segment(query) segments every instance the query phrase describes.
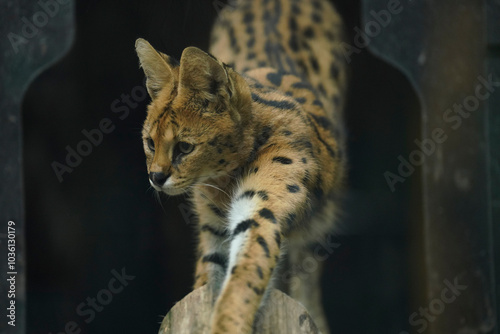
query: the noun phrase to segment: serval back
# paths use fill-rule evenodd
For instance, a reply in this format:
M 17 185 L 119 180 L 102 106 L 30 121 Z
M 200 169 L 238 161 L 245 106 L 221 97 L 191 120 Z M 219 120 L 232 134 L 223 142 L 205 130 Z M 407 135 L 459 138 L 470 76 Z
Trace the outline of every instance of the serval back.
M 326 0 L 303 1 L 281 0 L 234 1 L 221 12 L 213 29 L 210 54 L 193 47 L 185 48 L 179 61 L 156 50 L 142 38 L 136 41 L 136 49 L 147 79 L 147 88 L 152 99 L 143 128 L 143 138 L 150 183 L 156 190 L 172 195 L 189 193 L 197 217 L 198 259 L 196 263 L 194 289 L 206 284 L 218 294 L 213 313 L 211 333 L 250 333 L 258 308 L 265 303 L 268 289 L 272 286 L 280 287 L 306 306 L 323 334 L 328 333 L 328 325 L 321 306 L 320 275 L 320 260 L 317 269 L 312 271 L 302 265 L 307 258 L 317 258 L 315 245 L 334 229 L 339 210 L 346 165 L 345 138 L 342 111 L 345 96 L 346 72 L 341 47 L 342 21 L 332 5 Z M 285 272 L 282 267 L 294 268 Z

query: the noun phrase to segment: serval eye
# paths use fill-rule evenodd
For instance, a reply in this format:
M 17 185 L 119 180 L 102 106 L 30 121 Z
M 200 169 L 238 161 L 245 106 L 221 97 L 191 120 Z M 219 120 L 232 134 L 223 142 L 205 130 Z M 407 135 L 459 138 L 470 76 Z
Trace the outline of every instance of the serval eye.
M 178 145 L 179 151 L 184 154 L 188 154 L 192 152 L 194 148 L 194 145 L 190 144 L 186 142 L 179 142 Z
M 155 151 L 155 147 L 154 142 L 152 138 L 148 138 L 147 141 L 148 148 L 153 152 Z

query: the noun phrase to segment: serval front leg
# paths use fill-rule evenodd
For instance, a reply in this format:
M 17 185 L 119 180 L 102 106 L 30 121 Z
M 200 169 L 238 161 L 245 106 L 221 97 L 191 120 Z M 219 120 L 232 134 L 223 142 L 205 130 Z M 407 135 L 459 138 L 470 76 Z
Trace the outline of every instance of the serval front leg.
M 198 244 L 194 283 L 193 290 L 207 284 L 212 291 L 215 297 L 220 290 L 227 269 L 228 259 L 228 250 L 227 243 L 228 233 L 224 226 L 225 213 L 221 208 L 217 206 L 209 199 L 209 194 L 199 186 L 194 193 L 194 210 L 198 216 Z
M 231 242 L 229 252 L 229 260 L 226 277 L 219 297 L 215 306 L 211 334 L 230 334 L 250 333 L 256 312 L 268 287 L 272 273 L 279 259 L 283 233 L 286 229 L 291 218 L 300 215 L 306 206 L 308 190 L 301 183 L 305 176 L 304 168 L 298 168 L 295 164 L 294 152 L 282 152 L 278 156 L 273 152 L 260 157 L 254 164 L 259 169 L 250 168 L 254 171 L 243 179 L 231 203 L 228 215 L 228 220 Z

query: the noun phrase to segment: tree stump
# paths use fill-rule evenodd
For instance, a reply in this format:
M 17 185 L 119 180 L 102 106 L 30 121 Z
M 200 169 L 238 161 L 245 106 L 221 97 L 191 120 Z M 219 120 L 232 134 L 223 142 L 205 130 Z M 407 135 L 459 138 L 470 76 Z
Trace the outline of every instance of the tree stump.
M 258 311 L 252 334 L 277 334 L 281 333 L 292 334 L 318 334 L 320 333 L 311 317 L 303 305 L 288 296 L 277 289 L 273 289 L 265 306 Z M 209 333 L 210 329 L 210 323 L 214 299 L 213 295 L 207 287 L 204 286 L 193 291 L 180 301 L 176 303 L 162 321 L 159 334 L 202 334 Z

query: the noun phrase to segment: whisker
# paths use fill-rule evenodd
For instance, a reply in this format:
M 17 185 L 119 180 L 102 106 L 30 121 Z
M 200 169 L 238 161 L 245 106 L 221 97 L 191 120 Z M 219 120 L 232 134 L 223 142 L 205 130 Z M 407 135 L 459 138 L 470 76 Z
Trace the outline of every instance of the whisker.
M 209 184 L 205 183 L 201 183 L 201 182 L 197 184 L 206 186 L 211 187 L 220 191 L 226 195 L 226 196 L 230 197 L 229 194 L 220 188 L 216 186 Z

